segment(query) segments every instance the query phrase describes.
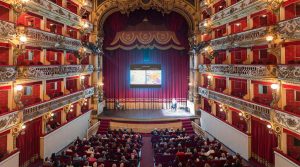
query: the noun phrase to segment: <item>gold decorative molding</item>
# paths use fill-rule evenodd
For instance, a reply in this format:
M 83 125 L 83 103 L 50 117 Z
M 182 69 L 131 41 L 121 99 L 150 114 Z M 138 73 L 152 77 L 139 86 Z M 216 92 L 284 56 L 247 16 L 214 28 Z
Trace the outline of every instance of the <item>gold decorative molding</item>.
M 141 8 L 146 10 L 150 9 L 154 9 L 163 13 L 169 13 L 173 11 L 178 13 L 182 15 L 187 21 L 189 25 L 190 29 L 190 32 L 194 32 L 194 30 L 197 30 L 197 24 L 199 20 L 199 13 L 195 7 L 188 2 L 183 0 L 147 0 L 149 1 L 145 2 L 142 0 L 106 0 L 106 1 L 100 4 L 97 8 L 93 14 L 94 22 L 92 23 L 98 27 L 94 29 L 97 31 L 101 31 L 97 33 L 100 35 L 104 33 L 102 32 L 103 28 L 103 25 L 106 18 L 111 14 L 115 12 L 119 11 L 122 13 L 127 13 L 127 14 L 131 12 Z

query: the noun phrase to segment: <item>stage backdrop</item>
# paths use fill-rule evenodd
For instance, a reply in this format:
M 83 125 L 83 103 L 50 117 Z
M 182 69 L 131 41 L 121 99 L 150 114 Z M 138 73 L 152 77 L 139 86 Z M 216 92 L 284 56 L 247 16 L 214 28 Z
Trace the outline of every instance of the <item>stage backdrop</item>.
M 170 103 L 174 97 L 180 103 L 179 106 L 185 106 L 186 104 L 188 93 L 189 63 L 187 35 L 187 25 L 185 21 L 179 14 L 173 13 L 163 16 L 159 13 L 151 10 L 147 11 L 140 10 L 132 13 L 129 16 L 118 13 L 112 14 L 106 21 L 104 27 L 105 36 L 104 41 L 103 73 L 104 79 L 104 95 L 109 109 L 113 109 L 115 100 L 119 100 L 124 105 L 126 109 L 157 109 L 170 108 Z M 130 88 L 130 64 L 160 64 L 162 72 L 162 84 L 160 88 Z M 167 38 L 172 39 L 167 42 L 164 38 L 163 34 L 171 34 L 175 35 Z M 154 37 L 150 35 L 161 33 L 163 31 L 162 35 Z M 127 38 L 129 42 L 124 42 Z M 123 37 L 119 34 L 125 34 Z

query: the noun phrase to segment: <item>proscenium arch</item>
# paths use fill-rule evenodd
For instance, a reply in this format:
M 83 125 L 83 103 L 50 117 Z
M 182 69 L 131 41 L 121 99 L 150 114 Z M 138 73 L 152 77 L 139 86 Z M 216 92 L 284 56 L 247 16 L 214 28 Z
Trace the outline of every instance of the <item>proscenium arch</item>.
M 116 12 L 127 13 L 133 12 L 134 11 L 138 9 L 142 9 L 146 10 L 151 9 L 155 9 L 163 13 L 166 11 L 171 12 L 171 11 L 179 13 L 185 19 L 188 24 L 189 28 L 189 34 L 194 35 L 197 30 L 197 25 L 196 27 L 199 18 L 197 14 L 196 8 L 187 2 L 183 0 L 164 0 L 169 2 L 171 3 L 166 3 L 164 7 L 160 7 L 156 7 L 157 3 L 153 2 L 157 0 L 151 0 L 147 3 L 143 3 L 142 0 L 124 0 L 122 1 L 127 1 L 123 3 L 114 1 L 115 0 L 107 0 L 97 7 L 93 14 L 94 18 L 94 34 L 97 34 L 98 37 L 103 37 L 103 28 L 105 20 L 112 14 Z M 168 9 L 164 9 L 165 6 Z M 126 6 L 123 5 L 125 4 Z

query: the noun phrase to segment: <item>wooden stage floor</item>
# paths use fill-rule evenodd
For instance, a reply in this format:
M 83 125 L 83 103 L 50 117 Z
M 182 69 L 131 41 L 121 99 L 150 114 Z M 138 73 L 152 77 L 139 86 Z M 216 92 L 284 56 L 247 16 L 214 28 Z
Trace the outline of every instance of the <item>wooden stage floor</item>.
M 174 120 L 188 118 L 198 118 L 198 116 L 196 116 L 190 113 L 183 110 L 178 109 L 177 111 L 173 111 L 169 109 L 154 110 L 142 109 L 140 110 L 124 110 L 120 111 L 112 110 L 106 110 L 102 112 L 99 116 L 100 118 L 116 120 L 121 120 L 140 121 L 155 121 L 170 120 Z

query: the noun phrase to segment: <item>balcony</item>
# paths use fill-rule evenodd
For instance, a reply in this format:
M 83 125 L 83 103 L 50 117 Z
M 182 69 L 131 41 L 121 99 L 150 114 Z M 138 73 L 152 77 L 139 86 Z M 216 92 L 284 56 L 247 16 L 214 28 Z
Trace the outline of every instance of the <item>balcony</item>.
M 300 17 L 298 17 L 288 20 L 282 21 L 278 23 L 278 31 L 281 35 L 283 37 L 287 39 L 299 39 L 300 37 L 300 31 L 298 27 L 300 22 Z
M 300 118 L 297 116 L 284 112 L 277 110 L 275 110 L 274 119 L 274 120 L 280 124 L 284 127 L 298 133 L 300 133 Z
M 77 51 L 80 49 L 81 45 L 81 41 L 63 36 L 40 30 L 28 27 L 27 30 L 28 30 L 27 34 L 29 39 L 28 38 L 28 42 L 27 42 L 29 46 L 37 47 L 50 48 L 64 49 L 69 50 L 73 50 Z
M 223 37 L 211 40 L 211 44 L 214 50 L 218 50 L 225 49 L 223 50 L 233 47 L 249 47 L 253 45 L 259 45 L 266 44 L 265 36 L 267 33 L 267 29 L 266 27 L 263 27 L 255 29 L 239 33 L 230 35 Z
M 1 20 L 0 21 L 0 39 L 1 41 L 5 41 L 7 42 L 14 37 L 15 33 L 15 24 L 13 23 Z
M 280 80 L 284 80 L 288 82 L 300 82 L 300 66 L 296 65 L 278 65 L 278 77 Z
M 199 65 L 199 72 L 202 73 L 211 73 L 219 75 L 230 76 L 235 77 L 239 77 L 247 79 L 249 78 L 254 79 L 258 79 L 275 78 L 276 76 L 276 67 L 272 65 L 240 65 L 236 64 L 232 65 L 220 64 L 212 64 L 210 65 Z
M 44 65 L 46 66 L 20 66 L 18 69 L 18 79 L 31 79 L 36 80 L 47 79 L 51 79 L 55 78 L 72 76 L 77 75 L 81 73 L 91 74 L 92 73 L 94 69 L 93 65 L 48 65 L 50 66 Z
M 19 121 L 19 112 L 17 111 L 9 113 L 8 113 L 4 115 L 0 115 L 0 132 L 4 131 L 11 128 L 12 127 Z
M 16 67 L 14 66 L 0 66 L 0 82 L 5 82 L 14 81 L 16 78 L 17 74 Z
M 243 0 L 231 6 L 230 6 L 219 12 L 212 15 L 212 24 L 214 27 L 217 26 L 223 25 L 229 22 L 231 22 L 238 19 L 246 17 L 250 15 L 266 8 L 266 6 L 267 6 L 265 1 L 259 1 L 247 0 Z
M 34 118 L 38 117 L 50 111 L 55 110 L 56 110 L 63 107 L 68 104 L 76 102 L 81 99 L 91 97 L 94 93 L 95 92 L 94 87 L 91 87 L 84 90 L 83 90 L 67 95 L 57 98 L 53 99 L 49 101 L 43 102 L 39 104 L 25 108 L 24 110 L 23 108 L 23 121 L 27 121 Z
M 248 101 L 228 95 L 211 90 L 205 88 L 199 87 L 198 91 L 200 95 L 206 98 L 211 99 L 220 103 L 223 103 L 230 106 L 230 107 L 235 108 L 239 110 L 247 112 L 269 121 L 271 120 L 271 113 L 272 109 L 270 107 L 264 106 Z
M 39 15 L 44 16 L 50 19 L 60 22 L 69 26 L 74 26 L 77 28 L 79 28 L 82 23 L 81 22 L 81 17 L 78 15 L 48 0 L 34 0 L 30 1 L 27 7 L 29 11 L 35 11 L 33 12 Z M 89 32 L 91 31 L 93 26 L 92 23 L 88 22 L 89 26 Z

